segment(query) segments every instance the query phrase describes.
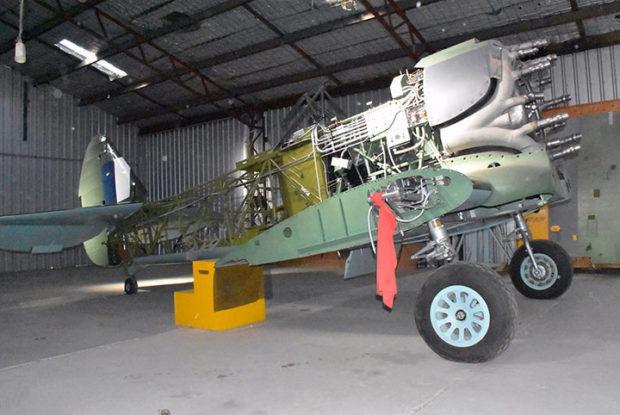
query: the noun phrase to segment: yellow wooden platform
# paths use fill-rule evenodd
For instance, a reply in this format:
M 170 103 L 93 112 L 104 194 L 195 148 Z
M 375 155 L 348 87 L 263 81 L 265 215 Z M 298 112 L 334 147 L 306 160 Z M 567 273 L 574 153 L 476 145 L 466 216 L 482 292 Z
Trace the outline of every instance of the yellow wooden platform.
M 263 268 L 244 265 L 239 265 L 215 268 L 215 261 L 193 261 L 194 290 L 174 292 L 175 308 L 175 324 L 198 328 L 216 330 L 224 330 L 263 321 L 265 317 L 264 282 Z

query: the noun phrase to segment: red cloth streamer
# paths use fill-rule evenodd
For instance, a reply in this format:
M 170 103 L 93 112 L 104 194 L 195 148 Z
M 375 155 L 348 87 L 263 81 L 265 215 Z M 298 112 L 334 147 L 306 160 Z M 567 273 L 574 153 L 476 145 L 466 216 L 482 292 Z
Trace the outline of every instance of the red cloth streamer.
M 397 261 L 393 237 L 397 225 L 395 216 L 389 207 L 382 198 L 382 193 L 376 192 L 370 197 L 373 201 L 375 206 L 379 208 L 377 246 L 377 294 L 383 296 L 383 304 L 392 310 L 394 298 L 397 292 L 397 286 L 395 272 Z

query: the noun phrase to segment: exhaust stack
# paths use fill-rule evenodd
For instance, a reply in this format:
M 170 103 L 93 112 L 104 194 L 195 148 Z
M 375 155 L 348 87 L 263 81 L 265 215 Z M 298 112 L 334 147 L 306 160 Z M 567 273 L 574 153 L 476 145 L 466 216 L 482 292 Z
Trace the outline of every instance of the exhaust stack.
M 563 158 L 567 158 L 576 155 L 581 148 L 581 146 L 579 145 L 575 145 L 573 146 L 567 147 L 566 149 L 550 154 L 551 161 L 552 160 L 557 160 Z
M 563 146 L 567 144 L 575 143 L 581 139 L 582 138 L 582 134 L 573 134 L 573 135 L 549 141 L 545 143 L 546 147 L 547 150 Z

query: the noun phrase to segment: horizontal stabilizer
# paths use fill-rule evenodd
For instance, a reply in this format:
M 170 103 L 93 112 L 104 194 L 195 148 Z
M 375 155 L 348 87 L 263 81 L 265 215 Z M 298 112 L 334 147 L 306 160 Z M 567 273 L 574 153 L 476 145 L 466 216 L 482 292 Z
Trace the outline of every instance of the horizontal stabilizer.
M 133 203 L 107 206 L 97 206 L 56 211 L 15 215 L 0 217 L 0 250 L 5 250 L 17 252 L 46 253 L 58 252 L 63 249 L 78 245 L 105 230 L 110 231 L 120 222 L 134 213 L 141 207 L 142 203 Z

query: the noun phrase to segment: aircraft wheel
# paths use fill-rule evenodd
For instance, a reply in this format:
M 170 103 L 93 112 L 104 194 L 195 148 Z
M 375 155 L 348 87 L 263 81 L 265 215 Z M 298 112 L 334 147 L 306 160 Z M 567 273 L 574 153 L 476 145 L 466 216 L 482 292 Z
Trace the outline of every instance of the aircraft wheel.
M 130 277 L 125 280 L 124 289 L 125 293 L 128 295 L 132 295 L 137 293 L 138 289 L 137 281 L 136 281 L 135 277 Z
M 527 297 L 538 299 L 545 299 L 556 298 L 563 294 L 571 286 L 573 275 L 573 267 L 568 253 L 557 243 L 546 240 L 534 240 L 530 242 L 539 271 L 537 273 L 525 246 L 521 246 L 514 254 L 511 260 L 510 267 L 511 279 L 517 290 Z
M 416 326 L 421 336 L 433 351 L 444 358 L 454 361 L 471 363 L 488 361 L 498 355 L 506 349 L 514 336 L 517 316 L 517 304 L 509 285 L 495 272 L 481 265 L 459 262 L 455 262 L 443 266 L 433 273 L 425 283 L 418 295 L 415 313 Z

